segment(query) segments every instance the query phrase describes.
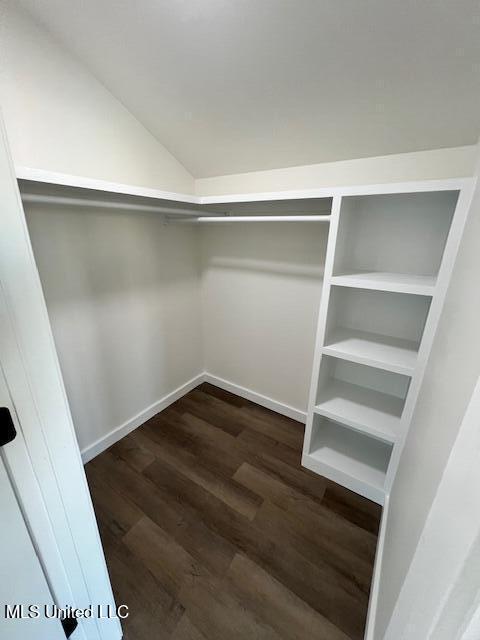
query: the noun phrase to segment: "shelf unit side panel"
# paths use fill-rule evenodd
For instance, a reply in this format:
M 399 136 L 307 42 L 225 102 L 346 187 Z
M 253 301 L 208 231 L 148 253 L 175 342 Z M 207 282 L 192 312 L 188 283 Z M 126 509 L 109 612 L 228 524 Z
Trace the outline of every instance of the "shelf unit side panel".
M 438 274 L 436 290 L 425 323 L 422 340 L 406 399 L 399 430 L 399 437 L 393 450 L 386 476 L 385 489 L 387 495 L 390 493 L 399 464 L 400 458 L 411 423 L 414 411 L 437 329 L 462 236 L 473 195 L 475 180 L 473 179 L 461 187 L 446 242 Z
M 331 219 L 328 236 L 326 258 L 325 263 L 324 276 L 317 323 L 317 328 L 312 376 L 309 397 L 303 451 L 304 455 L 309 453 L 311 445 L 312 429 L 313 419 L 320 373 L 320 366 L 327 322 L 329 299 L 331 286 L 330 281 L 332 275 L 337 239 L 337 235 L 342 198 L 339 196 L 335 196 L 332 202 Z

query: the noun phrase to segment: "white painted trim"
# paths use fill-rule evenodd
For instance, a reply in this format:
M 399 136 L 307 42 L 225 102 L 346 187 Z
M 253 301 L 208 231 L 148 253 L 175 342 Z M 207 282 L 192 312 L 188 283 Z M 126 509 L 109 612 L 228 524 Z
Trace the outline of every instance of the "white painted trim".
M 385 542 L 389 509 L 389 495 L 386 495 L 383 507 L 377 543 L 372 580 L 369 599 L 367 618 L 364 640 L 374 640 L 375 627 L 375 623 L 377 616 L 377 612 L 379 596 L 380 582 L 384 557 Z
M 306 422 L 306 412 L 295 408 L 246 388 L 208 373 L 203 372 L 141 411 L 134 416 L 112 430 L 104 436 L 80 451 L 84 465 L 157 414 L 204 382 L 207 382 L 224 390 L 232 393 L 302 423 Z
M 316 198 L 324 198 L 349 195 L 367 195 L 449 190 L 460 190 L 471 184 L 474 179 L 470 177 L 435 180 L 418 181 L 337 187 L 266 192 L 257 192 L 241 194 L 231 194 L 211 196 L 198 196 L 100 180 L 87 177 L 64 174 L 41 169 L 22 166 L 16 166 L 16 178 L 30 181 L 102 191 L 111 193 L 197 204 L 202 205 L 221 203 L 234 203 L 238 202 Z
M 118 194 L 185 202 L 192 204 L 200 204 L 200 200 L 197 196 L 172 192 L 149 188 L 95 179 L 87 177 L 60 173 L 34 168 L 22 166 L 16 166 L 16 178 L 20 179 L 43 183 L 101 191 Z
M 122 424 L 116 427 L 104 436 L 82 450 L 81 454 L 84 465 L 85 464 L 114 444 L 173 403 L 194 389 L 204 381 L 204 374 L 201 373 L 146 408 Z
M 302 423 L 306 423 L 306 412 L 251 390 L 216 376 L 205 371 L 204 376 L 204 381 L 262 406 L 283 415 Z
M 467 186 L 474 179 L 470 177 L 448 179 L 377 184 L 369 185 L 359 185 L 295 190 L 254 193 L 220 195 L 200 197 L 200 204 L 231 203 L 235 202 L 258 201 L 285 199 L 321 198 L 340 196 L 365 195 L 388 194 L 431 191 L 454 190 L 459 190 Z
M 321 360 L 323 355 L 323 346 L 326 332 L 328 308 L 331 288 L 331 277 L 333 272 L 334 258 L 338 232 L 341 203 L 341 197 L 335 197 L 332 204 L 331 220 L 328 238 L 322 290 L 319 305 L 316 336 L 314 351 L 314 356 L 310 386 L 307 418 L 302 457 L 302 463 L 310 454 L 314 414 L 315 407 L 317 403 L 317 392 L 319 381 Z

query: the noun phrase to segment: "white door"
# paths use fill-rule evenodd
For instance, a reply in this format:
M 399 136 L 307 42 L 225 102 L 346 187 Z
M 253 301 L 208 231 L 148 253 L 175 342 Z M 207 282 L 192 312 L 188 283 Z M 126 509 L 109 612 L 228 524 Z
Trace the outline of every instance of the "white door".
M 9 152 L 6 134 L 0 113 L 0 387 L 9 386 L 6 395 L 0 388 L 0 406 L 10 406 L 18 434 L 15 440 L 3 449 L 2 462 L 6 469 L 45 574 L 54 600 L 63 608 L 67 606 L 84 609 L 92 605 L 115 608 L 114 600 L 88 488 L 78 447 L 49 322 L 47 311 L 29 237 L 13 163 Z M 81 618 L 73 637 L 77 640 L 121 640 L 122 632 L 118 618 Z M 12 636 L 3 633 L 0 626 L 0 640 L 11 640 Z M 0 512 L 0 528 L 4 526 L 3 512 Z M 47 640 L 57 640 L 51 632 Z M 21 633 L 22 640 L 31 637 Z M 35 636 L 43 640 L 44 634 Z
M 0 539 L 0 637 L 10 640 L 65 640 L 65 635 L 60 620 L 55 618 L 48 619 L 44 615 L 44 607 L 54 603 L 44 574 L 30 537 L 4 463 L 4 455 L 3 448 L 10 445 L 6 444 L 0 450 L 0 512 L 1 516 Z M 2 386 L 0 384 L 0 442 L 5 441 L 5 434 L 10 428 L 8 417 L 9 412 L 2 400 L 1 394 Z M 38 605 L 40 617 L 10 618 L 16 612 L 28 616 L 28 605 Z M 23 605 L 23 609 L 15 611 L 15 605 Z M 35 609 L 30 610 L 35 617 Z

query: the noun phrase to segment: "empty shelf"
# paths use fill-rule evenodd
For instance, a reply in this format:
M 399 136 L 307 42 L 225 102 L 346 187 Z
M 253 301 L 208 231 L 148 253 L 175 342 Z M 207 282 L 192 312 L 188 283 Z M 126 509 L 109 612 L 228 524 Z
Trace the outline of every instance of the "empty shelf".
M 404 403 L 403 399 L 364 387 L 339 380 L 331 380 L 327 386 L 320 392 L 320 399 L 314 410 L 317 414 L 339 421 L 352 428 L 390 443 L 394 442 L 398 433 L 400 418 Z
M 331 284 L 337 286 L 341 286 L 385 291 L 418 295 L 433 296 L 436 283 L 436 278 L 432 276 L 424 276 L 398 273 L 351 271 L 353 272 L 331 277 Z
M 355 491 L 376 502 L 383 503 L 384 497 L 384 484 L 391 453 L 391 446 L 373 438 L 369 438 L 356 432 L 328 421 L 321 425 L 315 436 L 311 452 L 303 456 L 302 463 L 309 468 Z
M 342 329 L 338 328 L 334 333 L 331 339 L 323 348 L 323 353 L 336 357 L 406 375 L 412 375 L 415 366 L 418 350 L 418 343 L 408 340 L 350 329 Z

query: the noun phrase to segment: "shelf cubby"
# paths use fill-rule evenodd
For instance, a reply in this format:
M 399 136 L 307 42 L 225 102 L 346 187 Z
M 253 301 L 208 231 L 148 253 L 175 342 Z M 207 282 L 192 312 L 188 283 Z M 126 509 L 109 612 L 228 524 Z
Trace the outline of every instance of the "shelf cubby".
M 409 384 L 409 377 L 402 375 L 383 371 L 367 366 L 361 365 L 326 356 L 322 359 L 317 396 L 314 412 L 327 418 L 338 421 L 367 435 L 389 443 L 394 443 L 398 436 L 401 417 Z
M 413 341 L 356 330 L 343 328 L 337 328 L 331 335 L 330 339 L 323 349 L 324 354 L 354 362 L 401 374 L 412 375 L 417 357 L 419 344 Z
M 370 438 L 356 431 L 319 415 L 314 415 L 313 419 L 311 445 L 309 451 L 305 453 L 302 459 L 303 464 L 312 470 L 368 498 L 379 502 L 383 501 L 385 478 L 392 449 L 392 445 L 374 438 Z
M 358 196 L 343 199 L 331 284 L 339 286 L 349 286 L 420 295 L 433 295 L 439 270 L 458 197 L 458 191 L 435 192 Z
M 401 374 L 411 375 L 414 369 L 420 343 L 431 300 L 429 296 L 413 296 L 403 293 L 395 293 L 375 290 L 337 287 L 331 291 L 327 320 L 327 326 L 322 353 Z

